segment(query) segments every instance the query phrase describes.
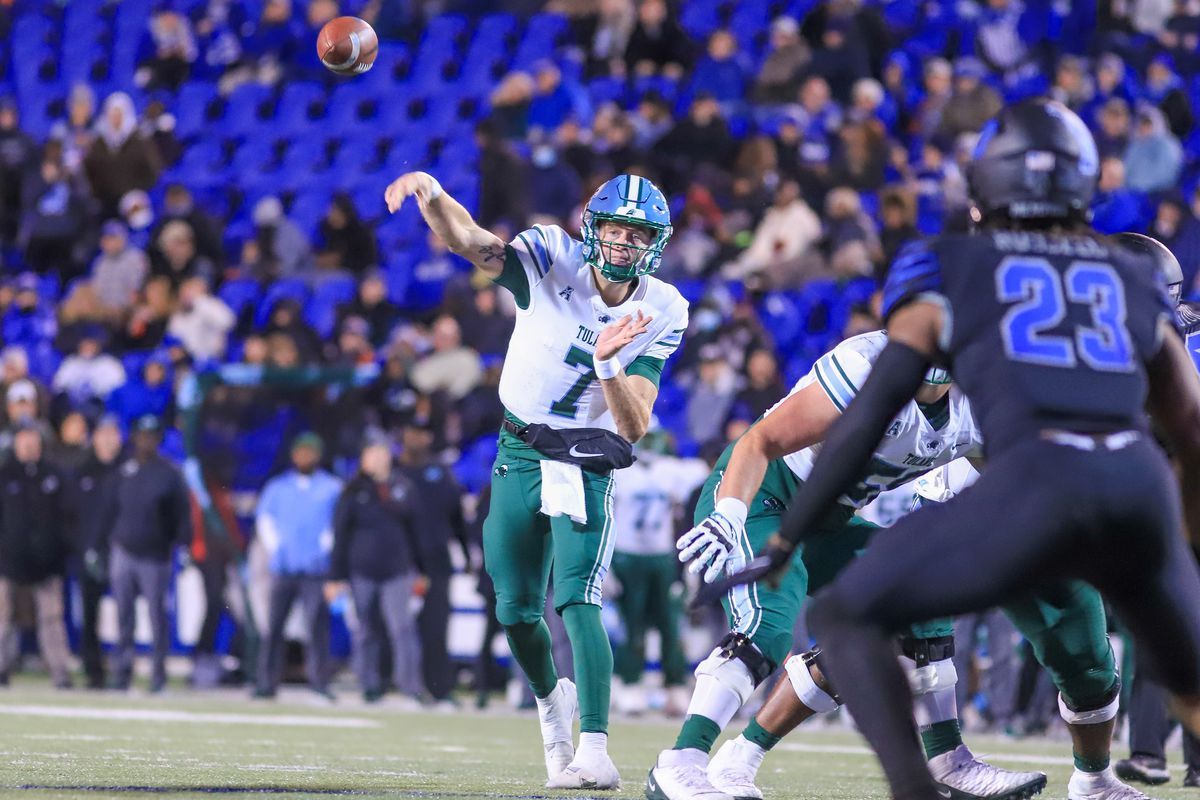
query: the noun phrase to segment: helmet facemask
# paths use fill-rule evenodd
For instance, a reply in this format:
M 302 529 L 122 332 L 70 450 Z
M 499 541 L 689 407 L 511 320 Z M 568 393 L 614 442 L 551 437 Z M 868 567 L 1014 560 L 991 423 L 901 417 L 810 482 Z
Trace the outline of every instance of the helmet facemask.
M 615 282 L 628 282 L 640 276 L 654 273 L 659 267 L 663 250 L 672 232 L 672 226 L 634 219 L 622 215 L 585 210 L 583 214 L 583 239 L 585 260 L 597 268 L 606 279 Z M 643 229 L 647 235 L 648 243 L 644 245 L 625 242 L 610 242 L 601 238 L 598 230 L 606 221 Z M 633 256 L 627 264 L 615 264 L 610 262 L 606 253 L 612 254 L 620 250 L 631 252 Z

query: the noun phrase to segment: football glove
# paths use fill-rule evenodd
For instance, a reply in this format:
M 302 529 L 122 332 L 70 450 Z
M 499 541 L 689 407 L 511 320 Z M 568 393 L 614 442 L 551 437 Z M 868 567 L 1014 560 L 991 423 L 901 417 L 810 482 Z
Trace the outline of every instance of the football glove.
M 738 545 L 743 526 L 718 511 L 714 511 L 698 525 L 687 532 L 677 541 L 678 557 L 681 562 L 689 563 L 688 572 L 694 575 L 704 572 L 703 579 L 707 584 L 716 581 L 725 571 L 739 569 L 745 562 Z

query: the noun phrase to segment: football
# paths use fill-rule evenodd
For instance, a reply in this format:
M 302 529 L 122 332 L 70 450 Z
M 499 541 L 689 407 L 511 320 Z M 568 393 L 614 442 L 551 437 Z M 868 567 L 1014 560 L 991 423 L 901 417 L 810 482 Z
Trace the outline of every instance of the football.
M 378 51 L 378 38 L 370 24 L 360 18 L 349 16 L 342 16 L 328 22 L 320 31 L 317 41 L 317 53 L 325 67 L 336 74 L 347 75 L 364 73 L 372 67 Z

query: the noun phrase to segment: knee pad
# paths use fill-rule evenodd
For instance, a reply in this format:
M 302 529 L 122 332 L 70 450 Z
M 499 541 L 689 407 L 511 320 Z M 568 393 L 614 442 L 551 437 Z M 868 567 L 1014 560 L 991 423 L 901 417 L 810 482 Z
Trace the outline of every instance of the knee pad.
M 746 635 L 730 632 L 705 659 L 698 664 L 694 674 L 698 677 L 705 676 L 711 677 L 737 695 L 743 705 L 750 697 L 757 686 L 771 674 L 773 666 L 750 641 Z
M 820 653 L 820 648 L 818 647 L 810 651 L 792 656 L 785 661 L 784 667 L 791 685 L 799 700 L 807 707 L 818 713 L 827 713 L 836 710 L 841 704 L 841 700 L 822 677 L 823 686 L 814 679 L 811 668 Z
M 1070 704 L 1061 691 L 1058 696 L 1059 713 L 1068 725 L 1089 725 L 1107 722 L 1115 718 L 1118 712 L 1120 697 L 1120 680 L 1118 679 L 1114 684 L 1107 697 L 1097 703 L 1092 703 L 1075 707 Z

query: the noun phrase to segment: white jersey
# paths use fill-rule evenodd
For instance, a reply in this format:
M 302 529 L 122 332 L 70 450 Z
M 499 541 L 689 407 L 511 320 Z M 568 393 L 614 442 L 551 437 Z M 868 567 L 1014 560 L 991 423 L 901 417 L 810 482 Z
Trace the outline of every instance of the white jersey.
M 591 268 L 582 258 L 582 245 L 559 227 L 538 225 L 519 234 L 510 244 L 504 272 L 496 281 L 513 291 L 518 306 L 515 327 L 506 355 L 499 388 L 500 399 L 508 411 L 525 423 L 542 423 L 558 428 L 601 427 L 615 432 L 615 424 L 593 369 L 594 348 L 601 329 L 624 316 L 639 311 L 654 318 L 646 332 L 621 350 L 617 357 L 627 374 L 652 375 L 656 383 L 663 363 L 679 346 L 688 323 L 688 303 L 674 287 L 652 276 L 641 276 L 630 298 L 616 307 L 607 307 L 596 288 Z
M 666 456 L 643 456 L 630 467 L 615 471 L 613 493 L 614 510 L 611 518 L 616 535 L 615 551 L 638 555 L 653 555 L 672 554 L 676 553 L 674 529 L 675 512 L 710 475 L 709 465 L 699 459 L 684 459 Z
M 946 419 L 931 422 L 915 401 L 909 401 L 889 426 L 871 461 L 867 476 L 838 501 L 857 509 L 862 507 L 883 491 L 898 487 L 923 474 L 964 456 L 977 455 L 982 452 L 982 436 L 973 416 L 966 396 L 953 384 L 949 392 Z M 875 331 L 847 339 L 817 361 L 810 372 L 795 385 L 788 396 L 815 382 L 821 386 L 839 411 L 843 411 L 862 385 L 888 340 L 885 331 Z M 808 477 L 821 446 L 819 444 L 785 456 L 783 461 L 801 481 Z M 778 403 L 767 414 L 779 408 Z

